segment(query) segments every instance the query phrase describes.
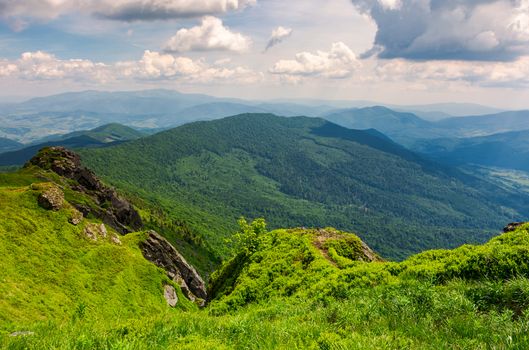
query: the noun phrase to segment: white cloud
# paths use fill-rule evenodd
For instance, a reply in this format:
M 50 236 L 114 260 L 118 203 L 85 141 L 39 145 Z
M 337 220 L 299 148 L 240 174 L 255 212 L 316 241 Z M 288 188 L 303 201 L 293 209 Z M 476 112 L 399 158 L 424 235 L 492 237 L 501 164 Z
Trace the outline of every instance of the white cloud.
M 195 17 L 225 13 L 229 11 L 240 10 L 252 5 L 256 4 L 256 0 L 0 0 L 0 17 L 9 23 L 16 24 L 20 27 L 22 23 L 27 23 L 27 20 L 50 20 L 69 13 L 77 12 L 109 19 L 129 22 L 134 21 L 145 21 Z
M 529 56 L 524 56 L 513 62 L 480 62 L 458 61 L 425 61 L 419 62 L 409 61 L 402 59 L 396 59 L 388 61 L 380 61 L 375 69 L 375 73 L 377 80 L 386 81 L 443 82 L 462 82 L 484 87 L 529 87 Z
M 294 60 L 281 60 L 275 63 L 269 72 L 284 77 L 302 77 L 317 76 L 327 78 L 344 78 L 349 77 L 361 66 L 356 56 L 350 48 L 342 42 L 332 43 L 330 52 L 318 51 L 315 53 L 305 52 L 297 53 Z
M 137 61 L 122 61 L 110 64 L 81 59 L 62 60 L 48 53 L 39 51 L 23 53 L 19 59 L 11 61 L 7 60 L 0 60 L 0 78 L 12 77 L 16 79 L 31 80 L 86 81 L 104 83 L 116 80 L 137 81 L 143 81 L 150 80 L 154 81 L 173 80 L 190 83 L 221 83 L 226 82 L 244 84 L 253 83 L 262 79 L 262 74 L 242 66 L 226 66 L 218 64 L 209 64 L 203 59 L 194 60 L 190 58 L 151 51 L 145 51 L 141 59 Z
M 373 47 L 365 55 L 376 54 L 382 58 L 403 58 L 415 60 L 436 60 L 441 59 L 452 60 L 501 61 L 514 60 L 529 53 L 529 0 L 359 0 L 351 1 L 361 13 L 369 15 L 378 27 Z
M 245 51 L 251 46 L 251 39 L 239 33 L 232 32 L 229 28 L 225 27 L 220 19 L 210 16 L 205 16 L 200 25 L 188 29 L 184 28 L 177 31 L 175 35 L 169 39 L 165 46 L 165 51 L 170 52 L 201 51 L 231 51 L 240 52 Z
M 282 42 L 291 35 L 293 31 L 291 28 L 287 28 L 280 26 L 273 30 L 270 38 L 265 49 L 265 51 L 266 51 Z

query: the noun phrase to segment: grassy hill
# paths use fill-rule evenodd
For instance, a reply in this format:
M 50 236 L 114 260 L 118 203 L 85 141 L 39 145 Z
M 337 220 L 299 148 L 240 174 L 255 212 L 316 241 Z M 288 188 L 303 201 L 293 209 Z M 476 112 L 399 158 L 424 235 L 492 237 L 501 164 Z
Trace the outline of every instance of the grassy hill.
M 49 137 L 47 141 L 64 140 L 77 137 L 86 136 L 103 143 L 109 143 L 119 141 L 127 141 L 137 139 L 145 136 L 145 134 L 130 127 L 116 123 L 109 123 L 90 130 L 82 130 L 62 135 L 58 137 Z
M 102 224 L 96 218 L 86 218 L 76 225 L 72 224 L 73 206 L 67 201 L 58 212 L 44 209 L 38 204 L 38 196 L 50 187 L 65 185 L 56 174 L 36 169 L 26 169 L 16 173 L 0 174 L 0 273 L 0 333 L 29 330 L 36 324 L 45 324 L 49 322 L 66 323 L 89 319 L 93 322 L 104 322 L 111 319 L 121 319 L 136 320 L 169 311 L 163 296 L 164 283 L 174 285 L 181 300 L 179 308 L 194 308 L 193 304 L 185 299 L 178 286 L 168 279 L 164 271 L 144 259 L 138 245 L 143 238 L 143 233 L 135 233 L 120 237 L 119 244 L 111 238 L 119 236 L 110 226 L 106 226 L 107 235 L 95 241 L 86 236 L 85 229 Z M 67 198 L 77 198 L 78 194 L 64 188 Z
M 237 116 L 215 121 L 193 123 L 149 137 L 112 147 L 82 151 L 83 161 L 109 182 L 123 190 L 156 203 L 175 218 L 185 218 L 193 228 L 202 233 L 217 252 L 225 257 L 229 250 L 226 240 L 236 228 L 235 222 L 241 215 L 252 218 L 265 217 L 272 228 L 306 226 L 333 226 L 339 229 L 358 232 L 364 240 L 385 258 L 399 259 L 429 248 L 452 247 L 468 242 L 483 242 L 500 229 L 506 221 L 527 216 L 527 201 L 525 197 L 506 192 L 494 186 L 424 160 L 389 140 L 378 132 L 349 130 L 321 119 L 299 117 L 289 118 L 258 114 Z
M 452 251 L 427 251 L 400 263 L 390 263 L 377 260 L 359 261 L 366 256 L 359 240 L 355 235 L 328 228 L 323 230 L 284 229 L 267 232 L 254 223 L 241 231 L 250 250 L 242 249 L 215 274 L 212 284 L 224 286 L 204 309 L 172 310 L 135 317 L 124 313 L 112 318 L 104 313 L 128 299 L 128 294 L 113 294 L 114 298 L 90 314 L 75 311 L 73 317 L 25 325 L 7 323 L 0 332 L 0 346 L 11 349 L 33 348 L 80 349 L 197 349 L 472 349 L 526 349 L 529 345 L 529 279 L 529 225 L 524 225 L 481 246 L 464 246 Z M 27 312 L 35 310 L 35 304 L 20 304 L 17 310 Z M 138 287 L 135 280 L 127 279 L 128 288 Z M 58 261 L 52 255 L 48 261 Z M 18 334 L 4 331 L 19 330 Z

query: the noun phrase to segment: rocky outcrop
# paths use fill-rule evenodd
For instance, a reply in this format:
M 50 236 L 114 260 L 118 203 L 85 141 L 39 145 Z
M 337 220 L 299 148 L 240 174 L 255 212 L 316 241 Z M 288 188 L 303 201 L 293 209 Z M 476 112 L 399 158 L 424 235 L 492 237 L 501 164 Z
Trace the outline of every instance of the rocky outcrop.
M 100 219 L 106 224 L 110 226 L 122 234 L 140 230 L 143 226 L 141 218 L 139 214 L 129 202 L 119 196 L 115 190 L 103 184 L 92 171 L 82 166 L 79 155 L 62 147 L 47 147 L 42 150 L 26 164 L 26 167 L 31 166 L 36 166 L 46 170 L 50 170 L 68 179 L 74 180 L 76 184 L 70 185 L 73 190 L 87 194 L 94 200 L 95 206 L 72 203 L 85 217 L 91 214 Z
M 174 287 L 170 285 L 165 285 L 164 288 L 164 297 L 166 300 L 169 306 L 174 307 L 177 305 L 178 301 L 178 299 L 176 291 Z
M 40 194 L 38 198 L 38 204 L 45 209 L 50 210 L 58 211 L 63 207 L 64 203 L 64 194 L 58 187 L 52 186 Z
M 504 227 L 503 232 L 506 233 L 514 231 L 520 227 L 521 226 L 527 223 L 525 222 L 513 222 L 515 223 L 510 223 L 506 226 Z
M 154 231 L 149 231 L 146 240 L 139 244 L 145 258 L 165 270 L 169 278 L 181 286 L 184 293 L 189 299 L 193 301 L 198 298 L 206 301 L 207 297 L 205 283 L 197 272 L 171 244 L 163 237 Z

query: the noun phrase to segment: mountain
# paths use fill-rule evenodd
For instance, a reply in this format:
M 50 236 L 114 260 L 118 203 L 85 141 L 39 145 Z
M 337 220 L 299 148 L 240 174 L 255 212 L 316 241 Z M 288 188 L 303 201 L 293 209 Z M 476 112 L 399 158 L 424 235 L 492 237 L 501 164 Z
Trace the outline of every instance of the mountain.
M 358 232 L 366 242 L 385 257 L 398 259 L 428 248 L 454 246 L 467 242 L 485 240 L 506 221 L 527 216 L 527 199 L 460 173 L 454 169 L 441 167 L 420 157 L 398 145 L 376 131 L 350 130 L 321 119 L 303 117 L 285 118 L 264 114 L 246 114 L 208 122 L 196 122 L 122 145 L 81 151 L 83 161 L 105 179 L 122 190 L 158 203 L 174 216 L 189 218 L 197 231 L 202 232 L 218 253 L 225 256 L 228 250 L 224 240 L 235 230 L 234 223 L 238 217 L 265 217 L 272 227 L 319 226 L 333 226 L 340 229 Z
M 448 130 L 452 130 L 453 134 L 449 136 L 467 137 L 478 136 L 484 136 L 503 132 L 525 130 L 529 129 L 529 110 L 524 110 L 520 111 L 511 111 L 488 115 L 474 116 L 459 118 L 451 118 L 440 121 L 436 123 L 438 127 Z
M 103 143 L 108 143 L 120 141 L 127 141 L 140 138 L 146 135 L 146 134 L 142 132 L 121 124 L 115 123 L 109 123 L 90 130 L 82 130 L 57 136 L 52 136 L 39 140 L 39 143 L 49 141 L 61 141 L 82 136 L 86 136 Z
M 61 146 L 74 149 L 78 148 L 95 147 L 103 147 L 115 142 L 122 142 L 137 139 L 141 137 L 145 134 L 128 127 L 118 124 L 109 124 L 90 130 L 79 131 L 59 136 L 48 137 L 33 145 L 15 151 L 0 153 L 0 166 L 21 165 L 26 162 L 42 148 L 52 146 Z
M 0 153 L 8 151 L 10 151 L 23 147 L 23 146 L 21 143 L 14 141 L 10 139 L 0 137 Z
M 348 109 L 323 116 L 324 118 L 332 122 L 348 128 L 359 129 L 368 129 L 372 128 L 380 131 L 403 145 L 407 145 L 420 138 L 431 138 L 444 136 L 446 132 L 443 129 L 437 128 L 436 124 L 422 119 L 411 113 L 405 112 L 397 112 L 388 108 L 379 106 L 356 109 Z
M 501 133 L 487 136 L 468 138 L 450 138 L 418 141 L 413 147 L 413 149 L 439 161 L 453 165 L 474 164 L 529 171 L 529 130 Z

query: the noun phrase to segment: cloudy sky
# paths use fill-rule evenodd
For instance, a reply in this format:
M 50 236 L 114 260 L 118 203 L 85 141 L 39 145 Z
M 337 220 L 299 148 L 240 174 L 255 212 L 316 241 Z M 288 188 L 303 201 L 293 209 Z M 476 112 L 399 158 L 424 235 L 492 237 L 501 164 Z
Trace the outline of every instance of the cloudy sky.
M 248 98 L 320 98 L 366 100 L 402 104 L 423 104 L 435 102 L 472 102 L 507 108 L 529 108 L 529 0 L 171 0 L 0 0 L 0 94 L 3 98 L 46 95 L 66 91 L 93 89 L 104 90 L 129 90 L 149 88 L 166 88 L 224 96 Z

